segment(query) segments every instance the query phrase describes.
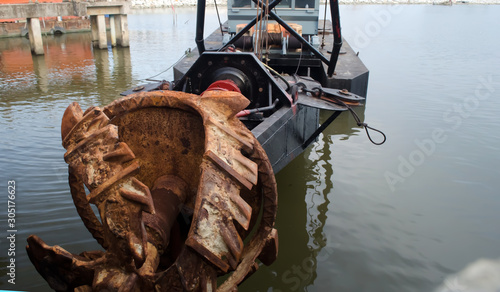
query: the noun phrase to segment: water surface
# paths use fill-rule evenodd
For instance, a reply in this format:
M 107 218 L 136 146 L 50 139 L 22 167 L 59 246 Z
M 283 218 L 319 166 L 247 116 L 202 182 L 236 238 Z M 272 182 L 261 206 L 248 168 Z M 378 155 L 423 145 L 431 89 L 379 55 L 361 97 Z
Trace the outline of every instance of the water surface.
M 366 107 L 356 109 L 364 121 L 387 132 L 388 140 L 383 146 L 373 146 L 348 114 L 342 114 L 312 147 L 278 174 L 279 210 L 277 221 L 280 243 L 279 259 L 269 267 L 263 267 L 241 286 L 241 291 L 432 291 L 447 275 L 457 272 L 477 258 L 500 258 L 500 199 L 499 195 L 500 137 L 496 128 L 500 121 L 500 102 L 497 97 L 500 89 L 500 45 L 498 35 L 500 6 L 363 6 L 341 6 L 343 34 L 371 71 Z M 83 107 L 108 104 L 124 91 L 159 73 L 157 79 L 172 79 L 172 70 L 161 73 L 179 59 L 187 48 L 194 47 L 195 9 L 176 8 L 175 15 L 171 9 L 136 11 L 129 16 L 130 48 L 92 49 L 89 34 L 69 34 L 58 37 L 44 37 L 46 56 L 31 58 L 28 39 L 0 39 L 0 181 L 3 191 L 0 233 L 0 262 L 5 266 L 7 247 L 6 237 L 7 181 L 13 179 L 17 187 L 17 227 L 16 286 L 8 284 L 4 269 L 0 275 L 1 289 L 36 291 L 51 291 L 27 259 L 24 247 L 27 235 L 37 234 L 50 245 L 58 245 L 74 253 L 99 248 L 81 222 L 71 201 L 60 139 L 60 121 L 65 108 L 75 100 Z M 206 34 L 219 26 L 212 7 L 207 18 Z

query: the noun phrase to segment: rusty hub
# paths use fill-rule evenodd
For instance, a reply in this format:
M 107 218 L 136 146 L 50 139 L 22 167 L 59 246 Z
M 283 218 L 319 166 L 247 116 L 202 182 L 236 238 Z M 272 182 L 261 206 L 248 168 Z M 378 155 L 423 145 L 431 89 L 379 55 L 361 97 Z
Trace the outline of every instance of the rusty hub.
M 274 227 L 277 205 L 277 190 L 272 168 L 263 149 L 255 138 L 234 115 L 248 105 L 249 101 L 238 92 L 206 91 L 202 97 L 175 91 L 162 91 L 135 94 L 115 101 L 103 108 L 92 107 L 83 112 L 77 103 L 71 104 L 64 113 L 61 129 L 63 144 L 67 151 L 64 157 L 69 166 L 69 180 L 72 196 L 78 212 L 88 230 L 106 251 L 83 252 L 79 255 L 72 254 L 58 246 L 48 246 L 35 235 L 29 236 L 27 250 L 32 263 L 53 289 L 60 291 L 76 290 L 143 291 L 234 291 L 241 282 L 258 268 L 257 257 L 265 264 L 273 263 L 277 255 L 277 233 Z M 217 288 L 217 277 L 229 272 L 233 273 Z M 95 216 L 89 203 L 97 205 L 100 219 Z

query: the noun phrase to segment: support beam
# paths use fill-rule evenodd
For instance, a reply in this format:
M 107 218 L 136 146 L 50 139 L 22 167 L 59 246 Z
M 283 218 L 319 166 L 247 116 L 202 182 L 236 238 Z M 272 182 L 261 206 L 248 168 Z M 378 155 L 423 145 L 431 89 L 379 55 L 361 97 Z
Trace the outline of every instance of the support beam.
M 116 40 L 116 30 L 115 21 L 115 17 L 114 15 L 110 15 L 109 17 L 110 29 L 111 43 L 112 47 L 115 47 L 117 43 Z
M 120 29 L 120 24 L 121 20 L 120 15 L 114 15 L 115 17 L 115 33 L 117 44 L 121 45 L 122 36 L 121 27 Z
M 28 33 L 30 42 L 31 50 L 32 54 L 37 55 L 44 55 L 44 51 L 43 46 L 41 31 L 39 18 L 27 18 Z
M 107 49 L 107 39 L 106 30 L 105 15 L 97 15 L 97 19 L 98 39 L 98 45 L 99 49 Z
M 88 3 L 76 1 L 69 3 L 40 3 L 23 4 L 0 4 L 0 18 L 4 19 L 15 18 L 32 18 L 45 17 L 68 16 L 86 16 Z
M 129 47 L 129 39 L 127 13 L 129 13 L 130 8 L 130 4 L 128 0 L 108 2 L 106 1 L 92 1 L 90 2 L 77 0 L 68 2 L 70 0 L 64 0 L 63 3 L 42 3 L 18 4 L 0 4 L 0 19 L 11 18 L 24 18 L 28 19 L 30 35 L 30 39 L 31 49 L 33 53 L 38 55 L 43 54 L 43 46 L 41 38 L 41 33 L 39 17 L 50 17 L 74 15 L 75 16 L 90 16 L 92 33 L 92 39 L 93 45 L 103 49 L 107 49 L 107 43 L 105 19 L 104 15 L 113 15 L 110 17 L 111 27 L 111 34 L 112 46 L 119 45 L 123 47 Z
M 115 16 L 115 24 L 116 30 L 117 44 L 123 47 L 129 47 L 129 41 L 128 24 L 127 15 L 125 14 L 120 14 Z

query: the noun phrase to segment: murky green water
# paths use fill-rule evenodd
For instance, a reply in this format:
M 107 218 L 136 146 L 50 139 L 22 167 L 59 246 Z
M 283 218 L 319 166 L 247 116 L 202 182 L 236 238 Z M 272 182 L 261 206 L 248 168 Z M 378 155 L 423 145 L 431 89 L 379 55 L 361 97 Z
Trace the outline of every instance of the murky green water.
M 313 146 L 277 175 L 279 190 L 279 210 L 277 226 L 280 238 L 279 259 L 270 267 L 263 266 L 241 287 L 241 291 L 432 291 L 449 274 L 457 272 L 477 258 L 500 258 L 500 179 L 500 136 L 496 126 L 500 123 L 500 59 L 498 31 L 500 7 L 496 6 L 341 6 L 344 35 L 371 71 L 367 106 L 356 111 L 371 125 L 383 129 L 388 135 L 388 142 L 382 146 L 371 145 L 363 132 L 346 113 L 341 115 Z M 73 101 L 79 102 L 84 109 L 92 105 L 105 105 L 117 98 L 119 93 L 168 68 L 190 47 L 194 47 L 195 9 L 176 9 L 175 24 L 172 11 L 141 11 L 129 16 L 131 47 L 126 49 L 93 50 L 89 34 L 70 34 L 44 38 L 46 56 L 31 58 L 27 39 L 1 39 L 0 44 L 0 199 L 0 260 L 2 267 L 7 266 L 7 185 L 9 180 L 16 180 L 16 286 L 7 283 L 6 268 L 0 268 L 0 289 L 35 291 L 47 291 L 48 287 L 28 260 L 24 248 L 27 235 L 36 233 L 50 245 L 57 244 L 74 253 L 99 248 L 78 218 L 70 196 L 60 137 L 60 120 L 65 108 Z M 211 11 L 206 33 L 217 27 L 215 11 Z M 171 79 L 173 74 L 169 71 L 156 78 Z

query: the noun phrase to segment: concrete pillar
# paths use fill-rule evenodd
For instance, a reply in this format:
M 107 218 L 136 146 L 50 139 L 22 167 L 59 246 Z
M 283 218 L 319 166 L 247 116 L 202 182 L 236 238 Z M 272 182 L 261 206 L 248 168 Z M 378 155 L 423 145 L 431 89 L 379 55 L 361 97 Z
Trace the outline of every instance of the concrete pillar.
M 115 34 L 117 42 L 117 44 L 121 45 L 122 35 L 120 25 L 119 23 L 121 22 L 121 16 L 119 15 L 115 15 Z
M 98 39 L 98 45 L 99 49 L 107 49 L 107 41 L 106 28 L 105 15 L 97 15 L 97 19 Z
M 99 37 L 97 21 L 97 16 L 95 15 L 91 15 L 90 18 L 91 25 L 92 41 L 93 46 L 98 46 L 98 41 Z
M 42 37 L 41 33 L 40 22 L 39 18 L 27 18 L 27 22 L 29 38 L 30 42 L 31 50 L 32 54 L 37 55 L 43 55 L 44 53 Z
M 129 42 L 128 23 L 127 16 L 126 14 L 122 14 L 120 15 L 116 15 L 115 18 L 116 33 L 117 41 L 118 44 L 123 47 L 129 47 Z
M 112 47 L 115 47 L 116 45 L 116 30 L 115 21 L 115 17 L 114 15 L 110 15 L 109 18 L 110 27 L 111 43 Z

